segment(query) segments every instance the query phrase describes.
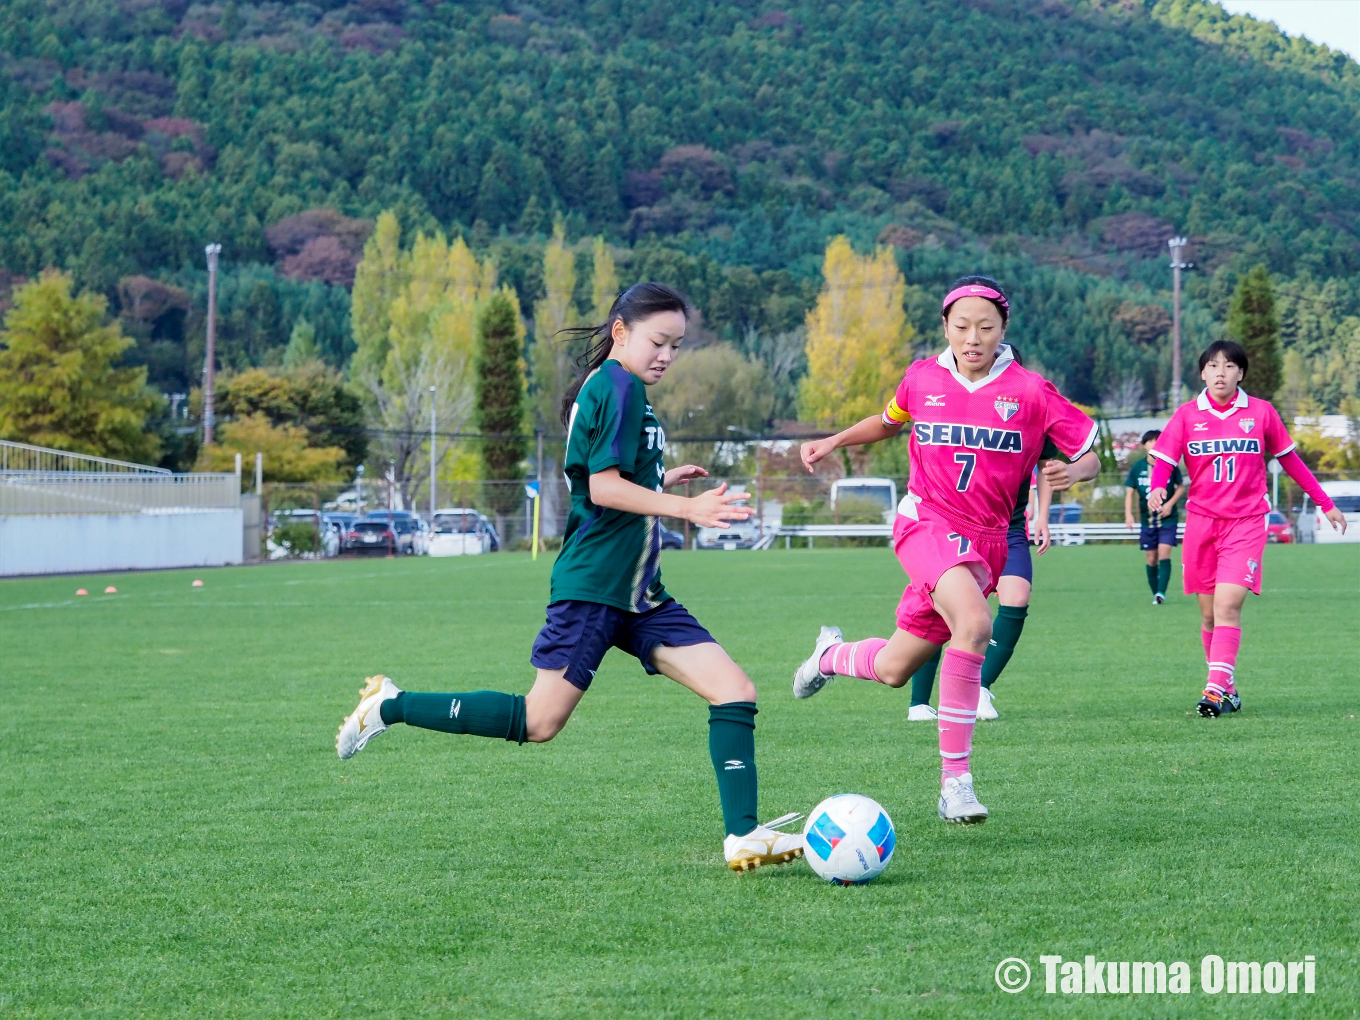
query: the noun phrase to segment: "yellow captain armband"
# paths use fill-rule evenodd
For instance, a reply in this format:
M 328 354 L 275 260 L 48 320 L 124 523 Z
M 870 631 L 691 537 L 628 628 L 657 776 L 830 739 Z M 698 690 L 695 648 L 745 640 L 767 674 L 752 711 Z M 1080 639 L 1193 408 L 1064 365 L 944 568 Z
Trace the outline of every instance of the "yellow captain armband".
M 909 413 L 901 408 L 893 397 L 889 402 L 883 413 L 883 420 L 886 425 L 904 425 L 910 418 Z

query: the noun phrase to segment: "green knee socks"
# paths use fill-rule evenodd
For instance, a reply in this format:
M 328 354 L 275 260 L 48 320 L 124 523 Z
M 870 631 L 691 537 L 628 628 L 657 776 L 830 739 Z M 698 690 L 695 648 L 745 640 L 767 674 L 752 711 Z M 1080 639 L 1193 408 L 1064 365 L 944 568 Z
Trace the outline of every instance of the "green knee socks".
M 914 673 L 911 679 L 911 696 L 910 705 L 929 705 L 936 675 L 943 650 L 943 645 L 935 654 Z
M 469 693 L 435 694 L 405 692 L 382 703 L 380 711 L 383 723 L 389 725 L 398 722 L 444 732 L 499 738 L 523 744 L 526 739 L 525 697 L 492 691 L 478 691 Z
M 757 778 L 755 760 L 754 736 L 756 704 L 747 702 L 734 702 L 709 706 L 709 744 L 711 757 L 717 780 L 726 833 L 743 836 L 757 827 Z
M 989 688 L 1001 674 L 1010 660 L 1023 629 L 1028 610 L 1026 606 L 1017 607 L 1001 605 L 993 622 L 993 632 L 991 641 L 988 646 L 982 668 L 982 686 Z
M 1158 582 L 1158 578 L 1159 570 L 1157 566 L 1151 565 L 1145 565 L 1146 575 L 1150 590 L 1155 594 L 1159 591 Z
M 1155 593 L 1165 595 L 1171 574 L 1171 559 L 1160 559 L 1157 566 L 1157 577 Z

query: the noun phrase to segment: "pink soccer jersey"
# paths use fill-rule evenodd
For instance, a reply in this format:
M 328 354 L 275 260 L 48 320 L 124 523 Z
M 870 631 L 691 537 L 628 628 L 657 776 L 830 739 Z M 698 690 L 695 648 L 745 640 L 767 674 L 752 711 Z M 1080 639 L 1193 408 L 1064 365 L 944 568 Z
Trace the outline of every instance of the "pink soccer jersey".
M 1095 422 L 1061 395 L 1050 382 L 1016 363 L 1008 345 L 1003 345 L 988 377 L 973 383 L 958 373 L 952 352 L 947 349 L 936 358 L 912 363 L 883 415 L 885 423 L 898 426 L 911 421 L 909 494 L 939 509 L 962 534 L 1005 531 L 1015 506 L 1016 494 L 1037 463 L 1047 435 L 1064 455 L 1074 460 L 1091 448 L 1098 434 Z
M 1267 460 L 1291 452 L 1295 446 L 1275 408 L 1267 401 L 1250 396 L 1239 388 L 1234 403 L 1222 412 L 1214 408 L 1206 391 L 1178 408 L 1152 449 L 1151 455 L 1174 466 L 1183 456 L 1187 464 L 1190 482 L 1187 511 L 1218 518 L 1239 518 L 1264 515 L 1270 508 L 1267 493 Z

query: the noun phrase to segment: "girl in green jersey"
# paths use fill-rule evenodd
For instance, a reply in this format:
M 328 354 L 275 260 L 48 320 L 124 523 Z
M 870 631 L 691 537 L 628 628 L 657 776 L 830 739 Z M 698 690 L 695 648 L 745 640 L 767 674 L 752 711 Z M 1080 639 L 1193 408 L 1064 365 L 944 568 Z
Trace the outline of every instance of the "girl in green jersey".
M 339 757 L 350 758 L 376 735 L 397 722 L 447 732 L 500 738 L 517 743 L 549 741 L 558 734 L 587 690 L 608 648 L 617 647 L 639 659 L 647 673 L 666 675 L 709 703 L 709 742 L 726 829 L 724 856 L 734 871 L 790 861 L 803 854 L 801 835 L 778 831 L 800 816 L 792 815 L 758 825 L 754 749 L 756 687 L 713 638 L 663 587 L 660 575 L 660 516 L 686 519 L 699 526 L 726 528 L 754 512 L 736 504 L 749 494 L 728 491 L 725 483 L 690 499 L 665 492 L 678 484 L 708 474 L 700 466 L 663 467 L 665 433 L 646 398 L 646 387 L 656 384 L 671 366 L 685 335 L 689 312 L 685 299 L 671 287 L 640 282 L 617 297 L 604 324 L 573 331 L 589 340 L 583 374 L 563 399 L 562 418 L 568 433 L 564 466 L 573 500 L 561 551 L 553 567 L 546 623 L 534 643 L 531 661 L 538 671 L 527 696 L 488 691 L 427 695 L 400 690 L 387 676 L 372 677 L 336 737 Z

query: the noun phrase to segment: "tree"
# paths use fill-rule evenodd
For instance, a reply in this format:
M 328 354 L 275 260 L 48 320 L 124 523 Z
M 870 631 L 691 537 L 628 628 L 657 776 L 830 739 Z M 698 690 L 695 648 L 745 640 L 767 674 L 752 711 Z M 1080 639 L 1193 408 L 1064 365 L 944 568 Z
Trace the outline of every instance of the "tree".
M 333 482 L 342 480 L 346 451 L 338 447 L 317 447 L 309 445 L 307 432 L 303 427 L 286 424 L 275 425 L 263 413 L 255 413 L 225 424 L 220 429 L 219 442 L 203 448 L 199 453 L 198 470 L 227 472 L 234 471 L 235 457 L 239 452 L 244 463 L 251 463 L 256 452 L 263 453 L 263 469 L 265 480 L 273 482 Z
M 731 344 L 719 343 L 683 352 L 652 391 L 652 401 L 658 417 L 673 433 L 737 439 L 742 437 L 728 437 L 727 425 L 758 432 L 767 424 L 774 402 L 774 387 L 767 367 L 759 360 L 745 357 Z
M 294 324 L 287 347 L 284 353 L 284 363 L 286 367 L 294 368 L 311 361 L 319 360 L 319 353 L 315 340 L 315 328 L 305 319 L 298 319 Z
M 390 342 L 390 311 L 392 303 L 406 282 L 407 273 L 400 246 L 401 229 L 397 217 L 390 209 L 379 215 L 374 231 L 365 243 L 363 257 L 356 269 L 351 302 L 351 324 L 356 348 L 351 365 L 352 376 L 357 379 L 381 370 L 386 361 Z
M 339 447 L 345 455 L 345 466 L 351 470 L 365 460 L 369 445 L 361 394 L 334 370 L 314 359 L 294 367 L 282 369 L 256 369 L 219 377 L 217 395 L 219 413 L 225 421 L 261 414 L 274 426 L 298 426 L 304 430 L 308 445 L 318 448 Z
M 0 438 L 69 451 L 144 463 L 155 463 L 160 442 L 146 427 L 146 419 L 157 404 L 156 396 L 146 388 L 146 367 L 115 367 L 132 343 L 115 322 L 106 322 L 106 298 L 87 291 L 73 297 L 71 276 L 50 270 L 13 292 L 13 307 L 6 312 L 0 338 Z
M 395 216 L 381 215 L 374 236 L 385 238 L 371 250 L 377 265 L 369 272 L 361 262 L 356 278 L 356 295 L 362 278 L 366 281 L 363 312 L 366 334 L 360 335 L 358 300 L 355 312 L 357 354 L 351 372 L 368 394 L 373 420 L 380 430 L 374 444 L 384 467 L 390 464 L 404 505 L 412 506 L 418 487 L 427 479 L 430 457 L 438 464 L 450 446 L 428 450 L 428 423 L 432 405 L 441 432 L 462 430 L 473 407 L 473 369 L 477 345 L 475 326 L 479 312 L 495 291 L 496 271 L 492 261 L 479 262 L 461 237 L 449 245 L 438 233 L 433 238 L 418 234 L 409 253 L 389 247 L 399 232 Z M 385 323 L 386 335 L 381 339 L 373 331 Z
M 1248 377 L 1243 386 L 1253 395 L 1268 401 L 1273 399 L 1283 380 L 1283 360 L 1281 351 L 1279 321 L 1276 314 L 1272 286 L 1265 265 L 1257 264 L 1239 282 L 1232 297 L 1226 331 L 1246 349 L 1249 363 Z
M 881 411 L 891 396 L 910 358 L 914 330 L 907 321 L 904 308 L 905 282 L 889 247 L 880 247 L 873 257 L 858 257 L 844 235 L 831 240 L 825 252 L 823 287 L 813 310 L 807 315 L 807 371 L 800 388 L 800 416 L 830 426 L 848 424 Z
M 592 323 L 602 323 L 608 314 L 613 302 L 620 292 L 618 275 L 613 254 L 602 237 L 596 237 L 593 247 L 592 301 Z
M 476 424 L 483 434 L 482 457 L 488 481 L 516 480 L 522 477 L 521 464 L 526 452 L 526 442 L 522 434 L 525 414 L 525 393 L 523 363 L 523 333 L 512 292 L 503 289 L 496 292 L 482 309 L 477 321 L 479 342 L 476 370 Z M 491 503 L 500 516 L 512 510 L 522 500 L 517 486 L 495 486 L 491 495 Z
M 560 427 L 558 407 L 574 371 L 572 346 L 557 334 L 561 329 L 578 324 L 579 317 L 574 301 L 577 278 L 574 253 L 566 246 L 564 227 L 560 220 L 554 227 L 553 236 L 544 249 L 543 264 L 544 298 L 534 304 L 534 327 L 535 341 L 531 354 L 533 378 L 533 405 L 536 426 L 548 433 L 556 433 Z

